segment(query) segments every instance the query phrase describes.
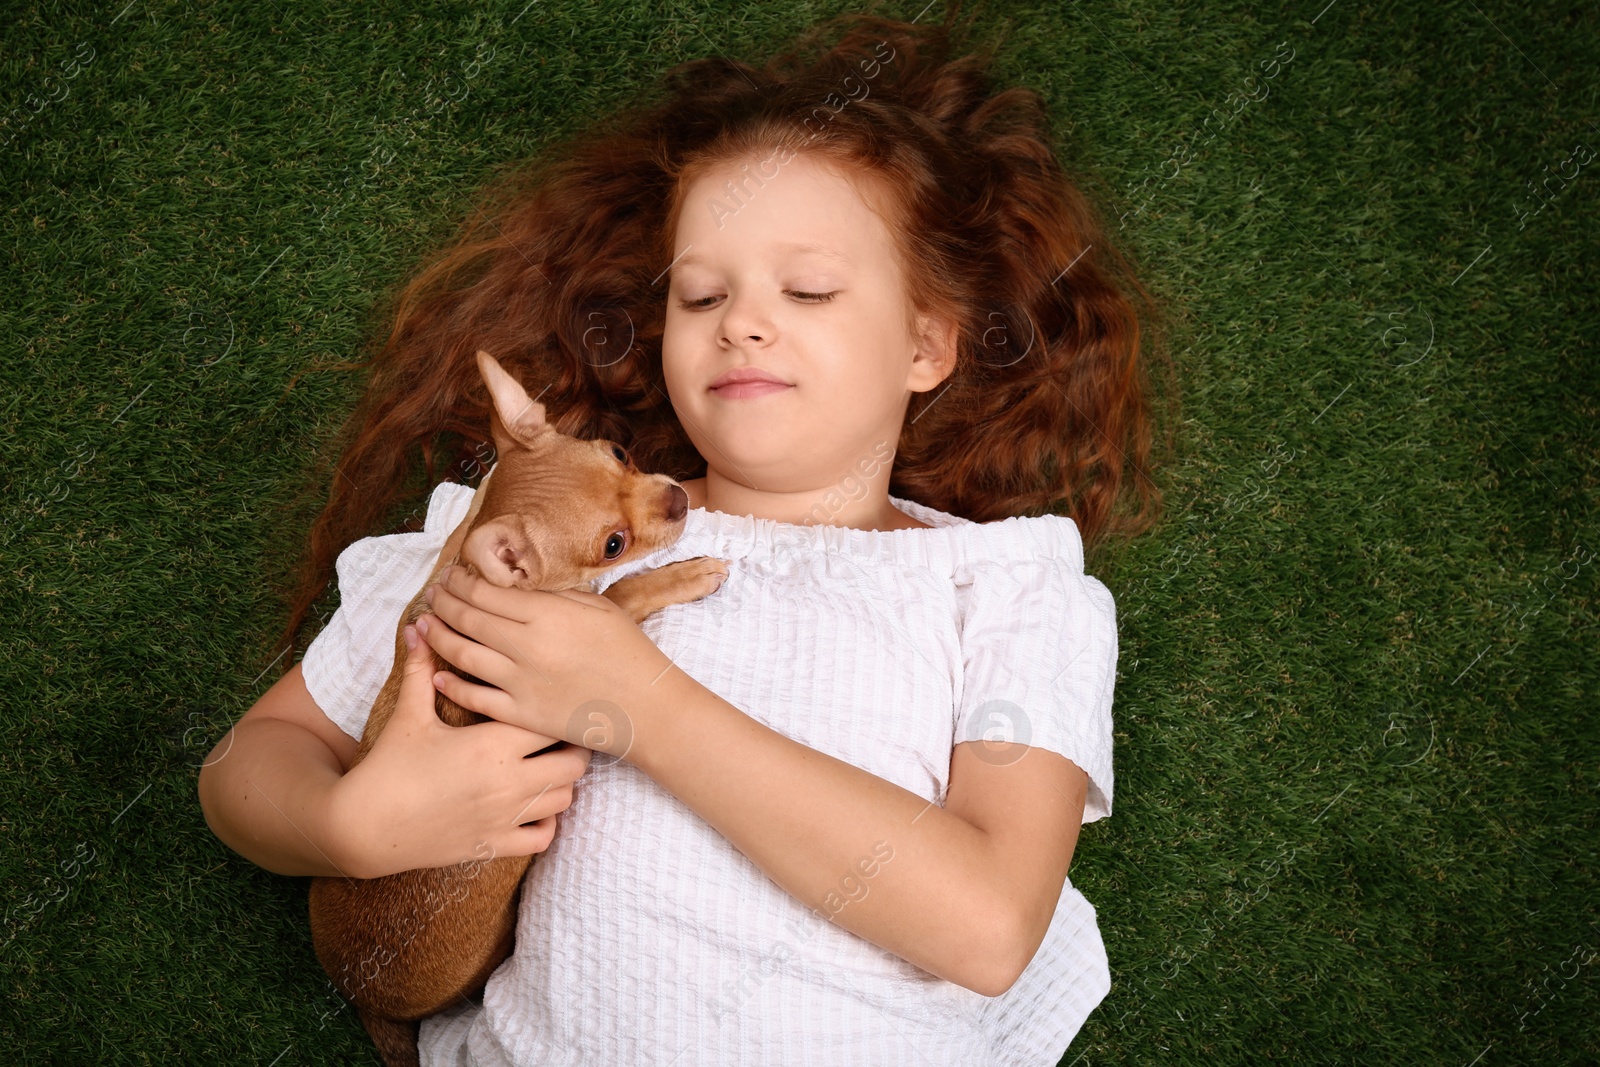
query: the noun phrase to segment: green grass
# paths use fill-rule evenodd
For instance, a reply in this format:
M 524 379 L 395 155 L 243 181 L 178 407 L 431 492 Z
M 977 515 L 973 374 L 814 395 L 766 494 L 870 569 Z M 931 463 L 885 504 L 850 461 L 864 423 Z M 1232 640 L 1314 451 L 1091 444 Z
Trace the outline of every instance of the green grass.
M 1072 876 L 1098 910 L 1114 981 L 1064 1063 L 1580 1063 L 1600 1059 L 1597 665 L 1597 274 L 1600 168 L 1588 166 L 1519 228 L 1526 183 L 1556 172 L 1580 142 L 1600 148 L 1594 83 L 1600 28 L 1593 6 L 1479 0 L 1441 5 L 1114 3 L 992 3 L 1015 27 L 1001 73 L 1046 93 L 1071 160 L 1091 173 L 1156 292 L 1179 312 L 1173 339 L 1185 405 L 1165 524 L 1123 554 L 1094 563 L 1120 607 L 1115 816 L 1084 831 Z M 160 4 L 10 13 L 0 63 L 5 204 L 3 593 L 0 864 L 6 903 L 0 1031 L 13 1063 L 375 1063 L 362 1033 L 322 980 L 304 927 L 304 882 L 259 871 L 209 834 L 195 800 L 196 762 L 277 675 L 261 652 L 281 620 L 263 577 L 289 566 L 312 510 L 290 504 L 308 456 L 326 443 L 361 383 L 334 365 L 352 358 L 376 300 L 451 228 L 496 165 L 537 151 L 677 61 L 718 51 L 754 58 L 837 5 L 538 3 L 387 5 Z M 1263 84 L 1269 91 L 1204 139 L 1203 117 Z

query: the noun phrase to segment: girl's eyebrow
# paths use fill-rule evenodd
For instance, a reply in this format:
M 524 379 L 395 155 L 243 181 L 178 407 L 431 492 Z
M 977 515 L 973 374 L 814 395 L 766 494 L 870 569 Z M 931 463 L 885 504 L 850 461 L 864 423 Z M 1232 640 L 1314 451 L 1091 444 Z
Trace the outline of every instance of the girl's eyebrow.
M 782 251 L 813 254 L 832 259 L 847 265 L 853 262 L 848 256 L 834 249 L 819 244 L 802 242 L 787 242 L 774 246 Z M 677 258 L 669 269 L 670 273 L 676 273 L 679 267 L 690 264 L 702 262 L 707 258 L 702 253 L 688 253 Z
M 816 254 L 827 258 L 831 258 L 847 264 L 851 262 L 848 256 L 834 249 L 822 245 L 811 243 L 785 243 L 778 246 L 779 248 L 795 252 Z

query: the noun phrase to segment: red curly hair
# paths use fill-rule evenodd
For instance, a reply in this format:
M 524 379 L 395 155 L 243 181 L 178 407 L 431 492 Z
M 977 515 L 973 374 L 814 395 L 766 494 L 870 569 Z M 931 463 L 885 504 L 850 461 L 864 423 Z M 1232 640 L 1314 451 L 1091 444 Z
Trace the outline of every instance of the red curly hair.
M 890 493 L 977 521 L 1048 512 L 1070 514 L 1091 547 L 1110 533 L 1129 537 L 1153 525 L 1162 501 L 1150 474 L 1152 392 L 1147 378 L 1150 332 L 1143 347 L 1136 297 L 1154 322 L 1159 311 L 1056 156 L 1041 96 L 1026 87 L 992 91 L 987 73 L 994 47 L 952 56 L 972 25 L 951 8 L 942 25 L 917 26 L 866 13 L 823 21 L 760 68 L 725 58 L 696 59 L 671 68 L 656 89 L 557 149 L 491 183 L 458 234 L 397 294 L 387 335 L 371 345 L 367 391 L 337 437 L 343 446 L 289 597 L 290 615 L 273 648 L 292 652 L 301 626 L 330 581 L 338 553 L 445 480 L 467 481 L 488 469 L 488 396 L 473 357 L 488 350 L 546 406 L 557 429 L 577 437 L 606 437 L 627 446 L 640 468 L 689 479 L 706 471 L 667 399 L 661 361 L 666 275 L 685 189 L 713 165 L 767 157 L 779 149 L 815 154 L 874 181 L 894 215 L 897 250 L 916 309 L 950 316 L 960 327 L 956 366 L 940 387 L 913 396 L 891 474 Z M 421 496 L 414 484 L 419 457 L 426 470 Z

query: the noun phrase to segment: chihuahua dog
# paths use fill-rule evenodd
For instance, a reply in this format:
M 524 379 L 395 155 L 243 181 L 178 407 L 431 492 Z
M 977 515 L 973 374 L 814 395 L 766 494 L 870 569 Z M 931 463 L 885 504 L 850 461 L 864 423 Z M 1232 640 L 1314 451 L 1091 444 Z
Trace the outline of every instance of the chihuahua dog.
M 367 755 L 394 711 L 407 655 L 403 628 L 431 610 L 423 593 L 453 563 L 500 586 L 548 592 L 583 587 L 611 569 L 672 545 L 685 529 L 688 495 L 672 478 L 637 471 L 623 448 L 608 441 L 582 441 L 559 433 L 546 420 L 545 411 L 487 352 L 477 352 L 478 365 L 491 396 L 491 430 L 498 457 L 495 469 L 479 484 L 465 516 L 445 544 L 427 581 L 403 612 L 395 636 L 394 666 L 372 709 L 352 767 Z M 486 857 L 452 866 L 420 869 L 372 879 L 314 877 L 309 896 L 311 928 L 317 957 L 341 993 L 352 1002 L 388 1067 L 418 1064 L 418 1020 L 480 991 L 493 971 L 511 952 L 521 885 L 534 856 Z M 667 605 L 691 602 L 716 592 L 728 574 L 725 561 L 699 556 L 628 577 L 611 585 L 604 594 L 638 622 Z M 434 705 L 441 720 L 454 727 L 486 720 L 436 692 Z M 434 653 L 435 666 L 478 682 Z

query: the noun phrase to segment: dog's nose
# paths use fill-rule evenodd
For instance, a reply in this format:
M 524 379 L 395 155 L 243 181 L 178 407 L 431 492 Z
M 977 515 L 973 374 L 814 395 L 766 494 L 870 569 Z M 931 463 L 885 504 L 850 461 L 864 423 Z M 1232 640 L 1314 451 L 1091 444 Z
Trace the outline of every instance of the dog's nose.
M 667 488 L 666 514 L 669 521 L 675 522 L 684 517 L 688 508 L 688 493 L 680 486 L 675 484 Z

